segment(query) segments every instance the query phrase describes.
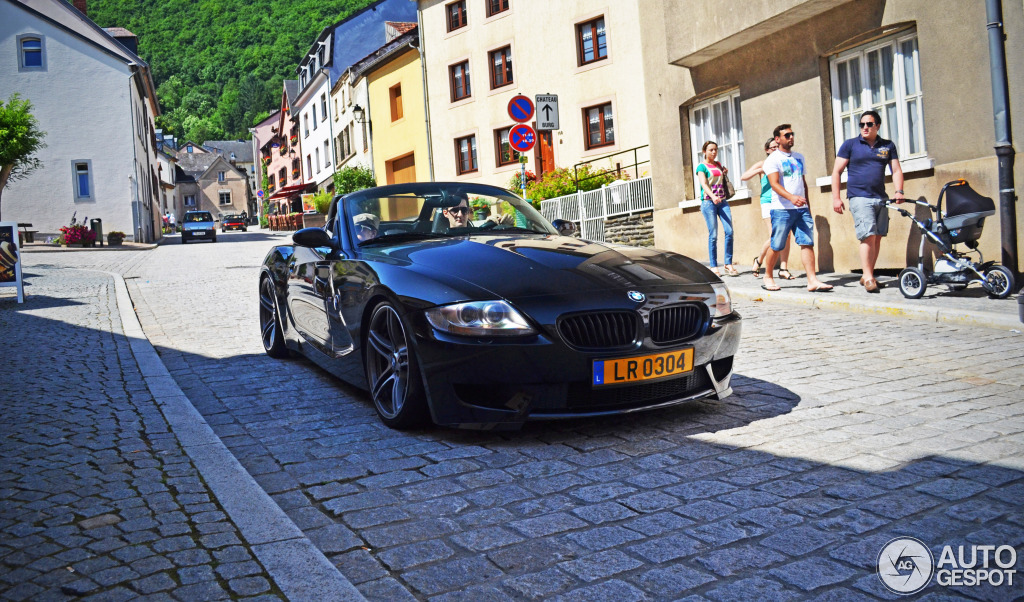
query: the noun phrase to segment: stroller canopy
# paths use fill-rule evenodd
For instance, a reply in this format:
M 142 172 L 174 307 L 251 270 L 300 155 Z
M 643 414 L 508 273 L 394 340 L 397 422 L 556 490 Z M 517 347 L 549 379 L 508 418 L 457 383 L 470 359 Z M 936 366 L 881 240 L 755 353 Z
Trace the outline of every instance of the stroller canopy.
M 995 206 L 992 199 L 978 194 L 967 182 L 961 184 L 948 186 L 945 190 L 945 199 L 946 203 L 945 214 L 947 218 L 969 214 L 983 213 L 992 216 L 995 212 Z

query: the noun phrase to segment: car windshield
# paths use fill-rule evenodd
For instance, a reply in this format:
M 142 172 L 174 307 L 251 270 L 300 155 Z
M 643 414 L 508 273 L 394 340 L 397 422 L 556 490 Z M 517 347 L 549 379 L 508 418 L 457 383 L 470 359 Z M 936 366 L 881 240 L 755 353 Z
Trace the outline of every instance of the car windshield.
M 501 188 L 478 184 L 421 183 L 380 187 L 354 193 L 341 199 L 341 215 L 357 244 L 380 244 L 417 239 L 507 232 L 547 235 L 558 234 L 549 222 L 527 201 Z
M 201 212 L 199 213 L 187 213 L 185 216 L 185 222 L 206 222 L 213 221 L 212 215 L 208 212 Z

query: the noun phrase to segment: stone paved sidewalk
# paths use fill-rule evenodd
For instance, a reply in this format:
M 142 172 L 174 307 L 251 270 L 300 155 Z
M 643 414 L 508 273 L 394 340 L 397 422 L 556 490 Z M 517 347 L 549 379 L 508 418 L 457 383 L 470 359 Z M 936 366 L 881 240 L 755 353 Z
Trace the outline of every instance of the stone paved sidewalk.
M 9 305 L 0 310 L 0 331 L 6 334 L 1 358 L 0 449 L 0 598 L 12 600 L 57 600 L 78 598 L 102 600 L 153 599 L 203 600 L 229 598 L 280 599 L 280 592 L 221 507 L 166 422 L 145 383 L 121 327 L 112 277 L 99 273 L 34 266 L 26 271 L 33 291 L 23 306 Z

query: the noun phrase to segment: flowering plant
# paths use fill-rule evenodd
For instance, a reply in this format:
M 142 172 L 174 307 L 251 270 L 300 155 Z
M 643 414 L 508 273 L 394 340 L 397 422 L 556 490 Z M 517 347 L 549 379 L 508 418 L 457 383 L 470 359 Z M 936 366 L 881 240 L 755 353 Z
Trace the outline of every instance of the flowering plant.
M 72 224 L 72 225 L 59 228 L 61 232 L 60 241 L 61 244 L 94 243 L 96 239 L 96 235 L 94 231 L 82 224 Z
M 116 241 L 117 242 L 121 242 L 126 238 L 126 234 L 124 232 L 116 231 L 112 231 L 108 233 L 108 241 L 112 243 Z

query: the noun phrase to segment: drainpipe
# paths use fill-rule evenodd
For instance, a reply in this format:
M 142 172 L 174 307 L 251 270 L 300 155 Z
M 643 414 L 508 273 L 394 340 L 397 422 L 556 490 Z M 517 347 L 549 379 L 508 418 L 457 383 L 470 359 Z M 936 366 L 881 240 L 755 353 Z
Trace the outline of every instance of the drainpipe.
M 419 54 L 421 65 L 425 118 L 426 132 L 428 145 L 427 149 L 428 155 L 428 163 L 430 182 L 435 181 L 434 174 L 434 168 L 432 150 L 432 142 L 429 107 L 429 96 L 427 84 L 427 78 L 425 54 L 422 47 L 423 33 L 422 9 L 418 8 L 417 13 L 417 40 L 409 44 L 416 48 Z
M 1016 230 L 1016 200 L 1013 171 L 1015 156 L 1012 140 L 1008 84 L 1002 17 L 1002 0 L 986 0 L 994 120 L 996 139 L 995 149 L 998 159 L 998 183 L 1000 198 L 1000 208 L 1002 264 L 1013 271 L 1019 282 L 1017 237 Z

